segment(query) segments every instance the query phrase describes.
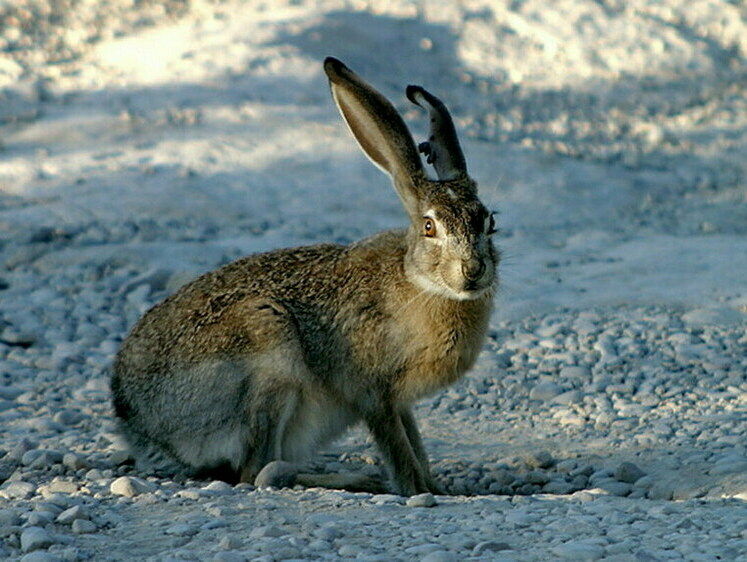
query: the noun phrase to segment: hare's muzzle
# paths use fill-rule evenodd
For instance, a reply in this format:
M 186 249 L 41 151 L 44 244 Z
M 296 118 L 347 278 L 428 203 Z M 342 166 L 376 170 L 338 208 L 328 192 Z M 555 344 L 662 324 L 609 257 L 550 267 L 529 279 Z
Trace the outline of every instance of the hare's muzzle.
M 462 262 L 461 268 L 464 278 L 472 284 L 480 279 L 484 274 L 486 270 L 486 266 L 483 260 L 476 258 L 472 258 Z

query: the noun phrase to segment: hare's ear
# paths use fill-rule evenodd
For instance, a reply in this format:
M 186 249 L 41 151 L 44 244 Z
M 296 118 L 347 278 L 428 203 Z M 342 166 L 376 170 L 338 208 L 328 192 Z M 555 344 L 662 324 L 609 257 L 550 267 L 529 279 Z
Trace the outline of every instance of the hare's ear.
M 324 68 L 329 80 L 334 100 L 349 128 L 365 154 L 380 168 L 389 174 L 399 195 L 403 202 L 408 213 L 413 217 L 418 217 L 419 211 L 417 185 L 412 179 L 424 173 L 419 155 L 413 139 L 402 118 L 390 102 L 380 93 L 364 81 L 340 61 L 329 56 L 324 63 Z
M 460 145 L 452 119 L 448 110 L 441 100 L 420 86 L 409 85 L 406 90 L 406 94 L 409 100 L 429 111 L 430 117 L 430 127 L 429 140 L 420 144 L 418 148 L 427 158 L 427 162 L 433 165 L 440 180 L 445 181 L 458 179 L 467 176 L 466 162 Z

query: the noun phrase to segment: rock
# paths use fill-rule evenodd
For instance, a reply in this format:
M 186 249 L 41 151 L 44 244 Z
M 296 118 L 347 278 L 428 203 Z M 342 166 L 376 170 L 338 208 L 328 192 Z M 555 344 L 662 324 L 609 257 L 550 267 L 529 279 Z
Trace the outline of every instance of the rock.
M 543 493 L 563 495 L 570 494 L 578 488 L 570 483 L 564 481 L 558 480 L 553 480 L 544 485 L 542 489 Z
M 217 480 L 208 484 L 201 489 L 213 495 L 220 495 L 227 494 L 233 492 L 233 487 L 227 483 L 219 480 Z
M 25 392 L 25 391 L 19 388 L 12 386 L 0 386 L 0 399 L 6 400 L 13 401 L 19 396 Z
M 21 550 L 25 553 L 47 548 L 56 542 L 49 533 L 44 529 L 40 527 L 33 526 L 25 529 L 21 535 Z
M 86 458 L 81 455 L 74 453 L 67 453 L 63 455 L 62 464 L 67 468 L 74 471 L 90 468 L 90 464 Z
M 58 479 L 54 479 L 48 486 L 49 492 L 54 493 L 72 494 L 78 491 L 78 485 L 74 482 Z
M 627 496 L 632 491 L 632 486 L 628 483 L 611 480 L 606 480 L 595 483 L 595 486 L 599 489 L 604 490 L 610 494 L 615 496 L 622 497 Z
M 557 384 L 553 382 L 541 382 L 533 387 L 530 391 L 529 396 L 531 400 L 547 401 L 551 400 L 563 392 L 563 389 Z
M 74 410 L 69 409 L 65 409 L 56 413 L 53 417 L 53 421 L 62 425 L 67 426 L 73 426 L 79 423 L 86 417 L 81 412 Z
M 220 528 L 224 528 L 228 526 L 228 522 L 224 519 L 211 519 L 205 523 L 200 526 L 200 531 L 207 530 L 211 530 Z
M 371 502 L 377 505 L 390 504 L 400 504 L 404 503 L 402 496 L 397 495 L 393 494 L 374 494 L 370 499 Z
M 52 512 L 48 511 L 33 511 L 27 515 L 26 524 L 32 526 L 45 526 L 51 524 L 55 521 L 56 514 Z
M 604 555 L 604 548 L 598 545 L 591 544 L 577 541 L 570 541 L 554 547 L 551 551 L 562 559 L 570 559 L 580 561 L 593 561 L 601 559 Z
M 430 553 L 421 558 L 421 562 L 456 562 L 457 560 L 456 555 L 448 551 L 443 550 L 439 550 Z
M 195 488 L 189 488 L 176 492 L 175 497 L 184 498 L 190 500 L 196 501 L 200 499 L 205 496 L 205 492 L 203 490 Z
M 288 532 L 276 526 L 272 525 L 267 525 L 254 528 L 250 533 L 250 538 L 280 537 L 290 534 Z
M 85 520 L 89 519 L 89 515 L 82 506 L 76 505 L 64 511 L 57 516 L 56 522 L 63 525 L 72 524 L 76 520 L 80 519 Z
M 225 551 L 217 553 L 212 559 L 212 562 L 245 562 L 250 559 L 242 553 L 229 551 Z M 264 558 L 256 558 L 256 560 L 261 560 L 264 562 Z
M 192 525 L 180 523 L 181 524 L 176 524 L 169 527 L 165 529 L 165 534 L 175 536 L 192 536 L 198 533 L 198 529 Z
M 331 524 L 327 524 L 313 531 L 313 535 L 318 538 L 326 541 L 330 541 L 334 540 L 343 536 L 342 532 L 338 526 Z
M 478 555 L 485 555 L 491 552 L 498 552 L 507 550 L 511 550 L 511 546 L 504 542 L 494 541 L 484 541 L 477 544 L 472 550 L 473 554 Z
M 7 482 L 0 491 L 1 494 L 10 499 L 27 499 L 33 496 L 36 491 L 36 487 L 34 484 L 20 480 Z
M 109 461 L 115 466 L 119 466 L 128 462 L 131 460 L 131 456 L 129 450 L 120 449 L 112 451 L 109 455 Z
M 66 559 L 47 552 L 37 551 L 25 555 L 19 560 L 22 562 L 64 562 Z
M 616 469 L 614 473 L 615 479 L 621 482 L 632 484 L 647 474 L 632 462 L 622 462 Z
M 552 467 L 556 462 L 554 458 L 550 452 L 543 450 L 531 454 L 527 456 L 526 461 L 529 466 L 533 468 L 539 468 L 546 469 Z
M 72 532 L 76 534 L 89 534 L 97 531 L 97 527 L 92 521 L 84 519 L 75 519 L 72 524 Z
M 112 494 L 128 497 L 133 497 L 145 493 L 149 493 L 156 490 L 156 486 L 152 483 L 146 481 L 136 477 L 123 476 L 113 481 L 110 488 Z
M 37 469 L 46 468 L 55 464 L 62 462 L 63 456 L 60 452 L 52 450 L 36 449 L 32 449 L 23 454 L 21 461 L 22 464 L 33 469 Z
M 291 487 L 295 485 L 298 472 L 296 466 L 291 463 L 283 461 L 274 461 L 266 464 L 256 477 L 254 483 L 255 487 L 269 487 L 282 488 Z
M 437 503 L 435 497 L 430 493 L 425 493 L 409 497 L 406 501 L 406 505 L 410 507 L 432 507 L 438 504 Z
M 583 394 L 578 390 L 568 390 L 570 391 L 563 392 L 552 398 L 550 402 L 563 405 L 568 405 L 581 403 L 583 400 Z
M 561 369 L 559 373 L 559 377 L 563 379 L 567 379 L 581 381 L 588 381 L 591 377 L 591 373 L 589 369 L 585 367 L 575 366 L 566 366 Z
M 19 515 L 15 510 L 9 509 L 0 509 L 0 527 L 10 527 L 20 525 L 21 519 Z
M 730 327 L 737 326 L 746 319 L 745 315 L 737 310 L 724 306 L 716 306 L 707 308 L 695 309 L 683 315 L 682 320 L 686 323 L 692 326 L 702 326 L 717 325 L 723 327 Z
M 218 548 L 225 551 L 238 549 L 242 546 L 242 542 L 237 538 L 230 535 L 225 535 L 218 541 Z

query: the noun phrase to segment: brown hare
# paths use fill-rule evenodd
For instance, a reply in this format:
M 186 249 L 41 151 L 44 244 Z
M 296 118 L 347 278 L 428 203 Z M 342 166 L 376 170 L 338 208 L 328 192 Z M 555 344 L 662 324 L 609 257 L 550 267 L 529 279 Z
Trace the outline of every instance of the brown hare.
M 438 492 L 411 408 L 416 401 L 457 381 L 473 364 L 484 341 L 497 283 L 498 253 L 490 239 L 495 230 L 493 216 L 478 199 L 476 183 L 469 177 L 451 117 L 443 103 L 420 86 L 407 87 L 408 100 L 430 111 L 430 139 L 419 146 L 439 178 L 429 180 L 406 124 L 389 101 L 338 60 L 327 57 L 324 66 L 337 107 L 365 154 L 390 176 L 411 221 L 407 229 L 382 232 L 348 246 L 328 244 L 278 250 L 246 257 L 197 278 L 145 314 L 123 343 L 113 366 L 113 405 L 123 433 L 140 467 L 193 475 L 229 470 L 239 481 L 253 482 L 258 472 L 272 460 L 299 462 L 358 422 L 366 424 L 387 464 L 392 491 L 402 495 Z M 337 486 L 333 475 L 318 475 L 320 485 Z

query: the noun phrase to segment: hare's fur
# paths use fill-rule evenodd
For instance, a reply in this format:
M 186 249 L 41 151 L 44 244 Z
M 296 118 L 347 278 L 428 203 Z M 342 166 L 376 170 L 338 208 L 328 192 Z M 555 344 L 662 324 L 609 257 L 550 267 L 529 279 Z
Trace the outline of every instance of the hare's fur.
M 485 338 L 496 282 L 497 253 L 484 230 L 487 214 L 470 179 L 431 181 L 414 162 L 398 162 L 399 172 L 386 165 L 413 221 L 408 230 L 387 231 L 351 245 L 321 245 L 282 250 L 246 257 L 198 278 L 149 311 L 129 334 L 115 360 L 112 384 L 115 410 L 139 465 L 171 472 L 202 473 L 225 470 L 251 482 L 264 465 L 273 460 L 301 461 L 359 420 L 367 424 L 390 469 L 394 491 L 404 494 L 437 491 L 411 410 L 413 402 L 456 381 L 472 366 Z M 346 94 L 346 78 L 359 88 L 368 87 L 339 62 L 339 67 L 328 69 L 339 106 L 346 105 L 339 97 L 381 96 L 373 90 Z M 383 142 L 392 153 L 411 150 L 400 124 L 385 124 Z M 429 212 L 444 237 L 426 241 L 421 232 L 421 212 Z M 360 129 L 372 125 L 342 112 L 365 151 L 372 156 Z M 397 177 L 407 165 L 407 188 Z M 366 118 L 378 123 L 379 108 Z M 342 84 L 335 89 L 334 77 Z

